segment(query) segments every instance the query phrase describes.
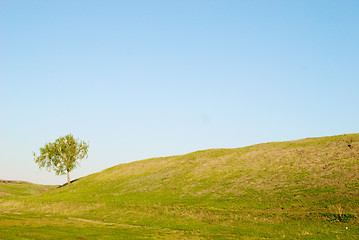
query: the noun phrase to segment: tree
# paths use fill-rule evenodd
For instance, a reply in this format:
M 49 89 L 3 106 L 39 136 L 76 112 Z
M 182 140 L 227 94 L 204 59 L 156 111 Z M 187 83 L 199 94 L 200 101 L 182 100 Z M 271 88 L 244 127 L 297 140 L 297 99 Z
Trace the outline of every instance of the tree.
M 40 155 L 38 156 L 33 152 L 35 162 L 39 165 L 39 168 L 45 168 L 49 171 L 54 170 L 57 175 L 62 175 L 67 174 L 67 181 L 70 185 L 70 177 L 69 173 L 79 165 L 78 161 L 88 157 L 88 153 L 87 155 L 89 145 L 85 142 L 74 138 L 72 134 L 70 134 L 63 137 L 56 139 L 54 143 L 48 143 L 42 148 L 40 148 Z

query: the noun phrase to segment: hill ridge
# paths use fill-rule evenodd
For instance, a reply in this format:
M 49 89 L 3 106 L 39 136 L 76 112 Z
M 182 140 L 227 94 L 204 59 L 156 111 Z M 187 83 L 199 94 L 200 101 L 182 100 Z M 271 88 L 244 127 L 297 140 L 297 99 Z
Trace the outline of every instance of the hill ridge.
M 0 179 L 0 183 L 15 184 L 33 184 L 33 183 L 25 181 L 19 180 L 6 180 Z

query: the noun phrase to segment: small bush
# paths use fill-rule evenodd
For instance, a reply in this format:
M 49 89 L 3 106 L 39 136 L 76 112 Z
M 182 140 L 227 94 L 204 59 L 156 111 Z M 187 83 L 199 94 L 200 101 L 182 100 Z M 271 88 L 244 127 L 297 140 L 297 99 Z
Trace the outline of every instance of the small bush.
M 352 219 L 357 217 L 355 216 L 357 215 L 349 213 L 337 214 L 330 213 L 326 213 L 322 215 L 327 218 L 329 219 L 327 220 L 334 221 L 338 221 L 344 223 L 350 222 L 348 221 Z

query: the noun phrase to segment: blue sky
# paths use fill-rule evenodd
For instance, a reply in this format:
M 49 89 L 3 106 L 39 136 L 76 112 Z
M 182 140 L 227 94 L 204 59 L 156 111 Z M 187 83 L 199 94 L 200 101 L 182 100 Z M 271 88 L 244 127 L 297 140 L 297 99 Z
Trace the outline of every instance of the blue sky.
M 258 143 L 359 132 L 358 90 L 359 86 L 359 1 L 266 1 L 210 1 L 81 1 L 33 1 L 0 1 L 0 179 L 15 179 L 47 184 L 63 184 L 67 178 L 38 168 L 33 160 L 32 152 L 37 152 L 43 145 L 69 133 L 90 143 L 89 158 L 81 162 L 81 167 L 72 172 L 72 178 L 84 176 L 118 164 L 154 157 L 183 154 L 201 149 L 241 147 Z

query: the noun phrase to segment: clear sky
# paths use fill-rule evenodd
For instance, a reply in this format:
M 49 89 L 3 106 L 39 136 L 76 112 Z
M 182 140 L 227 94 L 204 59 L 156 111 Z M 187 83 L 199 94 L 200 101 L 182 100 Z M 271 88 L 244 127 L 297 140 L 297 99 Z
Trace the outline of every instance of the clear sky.
M 71 132 L 75 137 L 90 142 L 89 158 L 81 162 L 81 167 L 73 171 L 72 178 L 84 176 L 118 164 L 154 157 L 183 154 L 202 149 L 240 147 L 264 142 L 289 140 L 359 132 L 359 1 L 333 0 L 314 1 L 240 0 L 120 1 L 71 0 L 37 1 L 0 0 L 0 179 L 14 179 L 46 184 L 63 184 L 67 178 L 39 169 L 33 160 L 32 152 L 39 152 L 39 147 Z

